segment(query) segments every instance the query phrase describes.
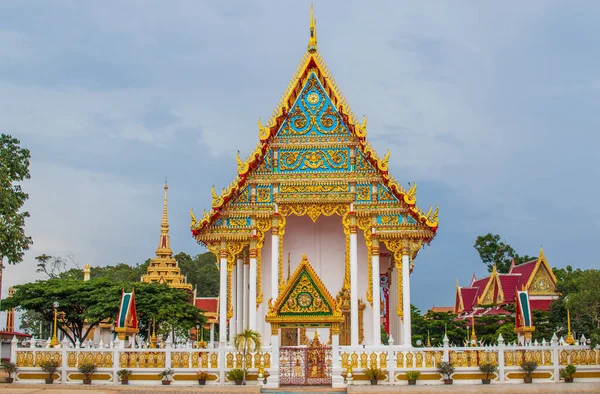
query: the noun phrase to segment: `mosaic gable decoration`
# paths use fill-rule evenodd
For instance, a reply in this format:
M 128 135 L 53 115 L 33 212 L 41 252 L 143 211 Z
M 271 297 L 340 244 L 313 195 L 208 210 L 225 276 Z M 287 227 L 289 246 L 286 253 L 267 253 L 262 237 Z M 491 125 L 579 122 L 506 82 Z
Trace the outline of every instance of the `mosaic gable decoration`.
M 281 323 L 298 321 L 298 317 L 304 321 L 316 322 L 319 321 L 327 322 L 342 321 L 342 315 L 341 308 L 328 291 L 310 264 L 306 256 L 305 254 L 297 268 L 278 298 L 274 303 L 272 299 L 269 302 L 269 311 L 265 321 L 272 323 Z

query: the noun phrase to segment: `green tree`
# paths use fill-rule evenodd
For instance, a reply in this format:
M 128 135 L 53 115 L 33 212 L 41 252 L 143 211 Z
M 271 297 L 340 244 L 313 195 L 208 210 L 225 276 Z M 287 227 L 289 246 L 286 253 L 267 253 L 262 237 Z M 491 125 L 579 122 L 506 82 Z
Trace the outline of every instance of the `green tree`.
M 140 334 L 145 337 L 150 323 L 154 321 L 162 333 L 173 331 L 183 333 L 198 324 L 202 324 L 206 321 L 202 313 L 190 303 L 190 296 L 187 292 L 171 288 L 164 284 L 158 284 L 115 282 L 107 278 L 94 279 L 87 281 L 58 278 L 15 286 L 15 294 L 3 302 L 2 309 L 7 310 L 13 307 L 22 310 L 37 312 L 47 321 L 52 321 L 54 312 L 53 303 L 58 301 L 59 327 L 71 342 L 84 341 L 92 330 L 103 321 L 112 321 L 118 312 L 122 290 L 128 291 L 135 287 L 137 313 L 140 324 Z
M 245 384 L 246 380 L 246 374 L 247 370 L 246 363 L 246 355 L 250 352 L 260 349 L 261 345 L 261 336 L 258 332 L 248 329 L 247 329 L 234 336 L 233 344 L 237 351 L 242 353 L 243 371 L 244 371 L 243 384 Z
M 513 260 L 514 258 L 516 265 L 536 259 L 537 258 L 526 255 L 521 256 L 517 254 L 513 248 L 502 240 L 501 235 L 488 233 L 489 234 L 477 236 L 474 246 L 480 256 L 481 260 L 488 267 L 488 271 L 492 272 L 495 263 L 499 273 L 508 273 Z
M 25 332 L 31 334 L 36 338 L 49 338 L 52 334 L 52 330 L 51 328 L 52 322 L 45 319 L 41 313 L 31 310 L 27 310 L 22 313 L 20 317 L 20 329 Z
M 219 292 L 219 272 L 216 266 L 216 260 L 215 255 L 209 252 L 197 255 L 193 258 L 186 253 L 180 252 L 174 256 L 181 270 L 181 273 L 187 277 L 188 283 L 191 283 L 197 290 L 197 297 L 217 297 Z
M 24 230 L 25 220 L 30 214 L 26 211 L 22 211 L 21 208 L 29 196 L 22 189 L 20 183 L 30 178 L 29 166 L 30 162 L 30 151 L 20 147 L 20 141 L 6 134 L 0 134 L 0 264 L 6 258 L 9 264 L 15 264 L 22 261 L 24 253 L 32 243 L 32 238 L 26 235 Z
M 550 319 L 556 328 L 557 335 L 566 337 L 567 333 L 567 310 L 570 309 L 571 313 L 571 325 L 572 331 L 577 338 L 584 334 L 592 341 L 592 347 L 600 343 L 600 270 L 595 269 L 581 270 L 568 266 L 561 269 L 554 269 L 554 273 L 557 278 L 558 289 L 561 295 L 558 299 L 551 304 Z
M 457 319 L 457 315 L 449 312 L 429 312 L 423 317 L 420 310 L 411 304 L 411 321 L 413 346 L 416 346 L 417 341 L 420 340 L 424 346 L 427 342 L 428 334 L 432 346 L 438 346 L 443 345 L 443 336 L 447 333 L 450 344 L 462 345 L 466 337 L 466 328 L 467 324 L 465 321 Z

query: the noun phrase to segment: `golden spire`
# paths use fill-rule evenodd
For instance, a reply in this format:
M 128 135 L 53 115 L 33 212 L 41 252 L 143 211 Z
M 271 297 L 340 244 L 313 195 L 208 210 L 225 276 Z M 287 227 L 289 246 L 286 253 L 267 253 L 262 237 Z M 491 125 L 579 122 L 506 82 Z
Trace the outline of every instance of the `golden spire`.
M 316 21 L 314 15 L 314 7 L 313 3 L 311 3 L 310 12 L 310 35 L 309 42 L 307 48 L 307 49 L 309 53 L 313 53 L 317 51 L 317 40 Z
M 431 347 L 430 337 L 430 333 L 428 329 L 427 345 L 427 347 Z
M 157 251 L 157 255 L 172 255 L 172 251 L 170 247 L 169 226 L 168 220 L 167 199 L 168 184 L 165 181 L 164 190 L 163 211 L 161 225 L 161 233 L 159 241 L 159 245 Z
M 475 331 L 475 327 L 474 316 L 472 316 L 471 319 L 472 330 L 471 335 L 471 346 L 476 346 L 477 344 L 477 339 Z
M 169 225 L 168 221 L 167 198 L 168 185 L 165 181 L 164 190 L 163 211 L 161 225 L 161 231 L 158 248 L 156 250 L 156 257 L 152 259 L 147 269 L 147 274 L 142 276 L 141 281 L 148 283 L 166 283 L 171 287 L 181 289 L 192 292 L 192 284 L 188 283 L 186 278 L 181 273 L 177 262 L 173 256 L 173 252 L 170 246 Z
M 567 337 L 565 341 L 567 344 L 571 345 L 575 342 L 571 332 L 571 326 L 570 309 L 567 309 L 568 315 L 568 333 Z M 542 254 L 544 253 L 542 252 L 541 252 Z

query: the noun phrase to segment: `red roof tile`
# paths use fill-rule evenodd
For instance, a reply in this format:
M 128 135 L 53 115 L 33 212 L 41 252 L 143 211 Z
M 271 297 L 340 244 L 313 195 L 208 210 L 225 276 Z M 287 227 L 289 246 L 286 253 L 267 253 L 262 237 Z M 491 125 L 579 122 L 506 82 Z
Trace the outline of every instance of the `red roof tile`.
M 218 298 L 196 298 L 195 302 L 195 306 L 200 309 L 205 310 L 203 311 L 208 312 L 217 313 L 218 309 Z
M 477 294 L 479 289 L 477 288 L 469 287 L 467 288 L 460 288 L 461 294 L 463 301 L 464 311 L 470 311 L 474 308 L 473 307 L 477 305 Z
M 533 272 L 534 269 L 537 262 L 537 259 L 516 266 L 512 268 L 511 269 L 509 273 L 512 274 L 519 274 L 523 275 L 521 280 L 522 284 L 526 284 L 528 282 L 529 278 Z
M 515 300 L 516 290 L 521 287 L 521 274 L 499 274 L 500 281 L 504 295 L 504 302 L 511 302 Z

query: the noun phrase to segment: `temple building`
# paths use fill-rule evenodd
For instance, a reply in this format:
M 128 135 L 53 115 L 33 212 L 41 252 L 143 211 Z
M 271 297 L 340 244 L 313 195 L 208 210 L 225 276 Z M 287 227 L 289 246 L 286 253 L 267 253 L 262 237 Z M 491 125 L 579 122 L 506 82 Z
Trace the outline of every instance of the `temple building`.
M 508 304 L 515 305 L 518 291 L 526 291 L 528 295 L 528 301 L 532 310 L 549 310 L 552 301 L 558 299 L 557 280 L 545 257 L 542 248 L 537 259 L 515 266 L 514 258 L 508 274 L 498 273 L 495 266 L 490 276 L 478 280 L 474 274 L 468 287 L 460 287 L 457 279 L 454 312 L 462 318 L 469 318 L 489 314 L 511 314 L 503 308 Z
M 162 213 L 161 232 L 158 247 L 156 251 L 156 257 L 152 259 L 147 269 L 147 274 L 142 276 L 141 281 L 148 283 L 156 282 L 157 283 L 166 283 L 171 287 L 188 291 L 191 293 L 192 289 L 192 285 L 187 282 L 185 277 L 180 273 L 180 269 L 176 260 L 173 256 L 173 252 L 170 246 L 169 225 L 168 221 L 167 198 L 168 185 L 165 182 L 164 189 L 163 214 Z
M 416 183 L 404 188 L 388 171 L 390 152 L 383 156 L 378 155 L 367 140 L 367 118 L 359 122 L 348 106 L 318 50 L 316 24 L 311 8 L 309 43 L 297 69 L 270 119 L 264 124 L 258 121 L 258 143 L 244 161 L 237 155 L 237 174 L 231 184 L 218 193 L 212 188 L 212 207 L 198 218 L 190 211 L 192 236 L 216 256 L 220 271 L 219 338 L 221 345 L 246 328 L 261 332 L 264 345 L 272 345 L 276 354 L 278 346 L 293 346 L 306 342 L 306 337 L 343 345 L 379 345 L 382 317 L 396 344 L 411 345 L 410 294 L 410 274 L 418 251 L 432 241 L 438 228 L 438 208 L 430 207 L 427 213 L 416 206 Z M 289 260 L 289 276 L 284 270 Z

